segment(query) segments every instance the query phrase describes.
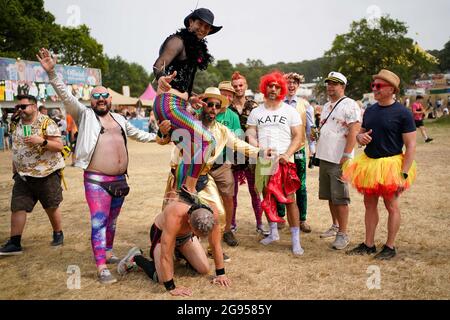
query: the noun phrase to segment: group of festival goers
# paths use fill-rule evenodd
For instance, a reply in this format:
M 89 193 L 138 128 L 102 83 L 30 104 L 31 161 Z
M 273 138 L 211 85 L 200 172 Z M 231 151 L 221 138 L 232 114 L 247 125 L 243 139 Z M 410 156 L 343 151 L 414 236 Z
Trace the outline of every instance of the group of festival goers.
M 306 167 L 306 144 L 312 161 L 319 166 L 319 199 L 328 200 L 332 225 L 320 238 L 334 237 L 333 249 L 342 250 L 348 247 L 349 183 L 364 195 L 366 239 L 356 247 L 346 252 L 350 255 L 375 254 L 376 259 L 390 259 L 396 255 L 395 240 L 400 224 L 399 195 L 412 184 L 416 175 L 415 155 L 416 127 L 412 113 L 394 99 L 399 92 L 400 78 L 385 68 L 373 77 L 371 87 L 377 102 L 362 113 L 357 103 L 345 95 L 347 79 L 342 73 L 331 71 L 325 80 L 329 101 L 323 107 L 316 127 L 317 111 L 305 100 L 295 95 L 304 78 L 300 74 L 274 71 L 261 77 L 259 89 L 264 96 L 264 102 L 260 104 L 245 97 L 247 82 L 245 76 L 237 72 L 216 87 L 209 87 L 200 95 L 193 94 L 193 83 L 197 70 L 205 70 L 212 60 L 204 38 L 219 31 L 223 27 L 215 26 L 213 12 L 201 7 L 184 18 L 184 27 L 167 38 L 162 45 L 153 69 L 159 84 L 153 112 L 159 127 L 157 134 L 145 132 L 134 127 L 121 115 L 111 112 L 111 97 L 106 88 L 99 86 L 93 89 L 89 108 L 82 104 L 68 91 L 63 81 L 55 71 L 56 59 L 45 47 L 36 56 L 49 77 L 50 82 L 78 127 L 78 134 L 74 165 L 83 169 L 85 196 L 91 219 L 91 244 L 99 281 L 104 284 L 117 282 L 107 266 L 116 263 L 119 276 L 140 268 L 153 281 L 164 285 L 171 295 L 191 296 L 192 290 L 174 283 L 174 261 L 181 260 L 200 274 L 209 274 L 208 256 L 214 260 L 215 276 L 212 282 L 224 286 L 231 286 L 224 263 L 231 260 L 222 247 L 222 239 L 228 246 L 237 246 L 237 198 L 239 185 L 247 183 L 255 218 L 255 228 L 261 238 L 260 243 L 266 246 L 280 239 L 279 231 L 285 224 L 285 215 L 290 229 L 292 254 L 297 257 L 304 253 L 299 234 L 312 232 L 307 220 Z M 27 216 L 39 200 L 48 215 L 53 229 L 53 247 L 64 243 L 60 206 L 62 199 L 61 178 L 65 164 L 61 152 L 63 147 L 60 131 L 52 120 L 38 112 L 36 97 L 18 96 L 17 123 L 12 131 L 14 184 L 11 201 L 11 237 L 0 250 L 0 255 L 22 254 L 21 238 Z M 162 210 L 155 218 L 150 231 L 150 255 L 146 258 L 140 248 L 133 247 L 122 260 L 113 253 L 116 223 L 129 188 L 127 182 L 128 155 L 127 138 L 142 142 L 156 141 L 161 145 L 174 143 Z M 387 241 L 379 252 L 375 246 L 375 233 L 379 218 L 378 201 L 381 196 L 389 215 Z M 365 150 L 354 158 L 354 149 L 357 144 Z M 262 220 L 264 211 L 270 229 L 265 229 Z M 200 242 L 204 237 L 209 243 L 206 251 Z

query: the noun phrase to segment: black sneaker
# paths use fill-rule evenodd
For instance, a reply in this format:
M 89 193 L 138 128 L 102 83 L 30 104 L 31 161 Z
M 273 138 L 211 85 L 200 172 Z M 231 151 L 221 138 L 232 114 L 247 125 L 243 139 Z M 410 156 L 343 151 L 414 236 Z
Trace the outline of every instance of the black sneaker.
M 224 232 L 223 237 L 224 242 L 228 245 L 233 247 L 238 245 L 239 243 L 237 239 L 235 237 L 232 231 L 226 231 L 228 232 Z
M 314 167 L 313 161 L 312 157 L 309 158 L 308 167 L 309 169 L 313 169 Z
M 374 244 L 372 247 L 368 247 L 364 242 L 362 243 L 356 247 L 346 252 L 347 255 L 363 255 L 367 254 L 368 255 L 376 253 L 376 247 Z
M 433 138 L 427 138 L 425 141 L 425 143 L 428 143 L 434 140 Z
M 0 256 L 21 255 L 23 253 L 22 248 L 21 246 L 17 246 L 12 243 L 11 240 L 8 240 L 8 241 L 5 245 L 0 248 Z
M 64 240 L 64 236 L 62 231 L 58 232 L 53 232 L 53 241 L 51 242 L 51 246 L 58 246 L 62 245 Z
M 395 247 L 392 249 L 385 245 L 384 245 L 382 250 L 377 254 L 373 257 L 376 259 L 381 260 L 389 260 L 394 257 L 396 256 L 396 251 Z

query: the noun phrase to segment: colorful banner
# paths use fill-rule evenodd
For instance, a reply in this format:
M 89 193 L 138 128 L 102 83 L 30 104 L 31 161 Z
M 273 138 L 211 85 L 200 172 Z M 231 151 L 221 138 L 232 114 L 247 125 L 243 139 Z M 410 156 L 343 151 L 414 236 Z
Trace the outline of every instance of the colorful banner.
M 41 66 L 39 62 L 36 62 L 6 58 L 0 58 L 0 80 L 8 80 L 29 82 L 48 83 L 49 81 L 47 74 Z M 74 66 L 66 66 L 57 64 L 55 67 L 56 72 L 63 80 L 66 84 L 85 84 L 93 86 L 101 85 L 102 81 L 101 76 L 101 69 L 85 68 Z

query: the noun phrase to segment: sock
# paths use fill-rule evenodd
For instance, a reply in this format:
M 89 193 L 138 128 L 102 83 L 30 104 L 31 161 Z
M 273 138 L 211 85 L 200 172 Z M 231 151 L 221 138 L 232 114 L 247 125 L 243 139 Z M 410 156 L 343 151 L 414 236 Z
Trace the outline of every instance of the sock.
M 301 247 L 300 240 L 300 228 L 298 227 L 292 227 L 290 228 L 291 234 L 292 250 L 294 254 L 298 255 L 302 255 L 304 252 L 303 248 Z
M 158 282 L 158 277 L 154 261 L 151 261 L 145 258 L 144 256 L 140 255 L 136 255 L 134 258 L 134 262 L 145 272 L 150 279 L 156 282 Z
M 17 235 L 15 236 L 11 236 L 10 239 L 12 243 L 13 244 L 18 247 L 21 247 L 21 235 Z
M 270 244 L 271 242 L 279 240 L 278 227 L 276 222 L 271 222 L 269 223 L 270 229 L 270 235 L 260 241 L 261 244 L 266 245 Z
M 61 235 L 64 233 L 61 231 L 53 231 L 53 235 Z

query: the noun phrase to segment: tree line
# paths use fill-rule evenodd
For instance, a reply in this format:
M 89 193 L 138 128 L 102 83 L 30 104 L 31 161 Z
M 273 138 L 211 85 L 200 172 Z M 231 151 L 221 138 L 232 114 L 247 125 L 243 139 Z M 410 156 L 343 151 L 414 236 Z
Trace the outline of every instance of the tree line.
M 349 32 L 336 36 L 331 48 L 322 57 L 312 60 L 266 65 L 260 60 L 247 59 L 245 63 L 232 64 L 229 60 L 217 60 L 204 71 L 198 73 L 194 85 L 194 91 L 198 93 L 203 92 L 206 87 L 217 85 L 220 81 L 230 80 L 233 71 L 239 71 L 246 76 L 249 86 L 254 92 L 258 91 L 259 80 L 262 75 L 273 70 L 279 70 L 283 72 L 296 72 L 304 75 L 306 82 L 319 82 L 317 95 L 324 90 L 321 79 L 332 70 L 344 73 L 349 81 L 347 93 L 354 98 L 359 99 L 368 91 L 371 79 L 370 75 L 377 73 L 382 68 L 387 68 L 397 73 L 402 78 L 402 85 L 412 84 L 415 79 L 426 78 L 428 73 L 450 71 L 450 38 L 442 50 L 423 51 L 411 38 L 406 37 L 408 28 L 406 24 L 387 16 L 383 16 L 375 29 L 365 18 L 351 23 Z M 33 60 L 40 47 L 47 47 L 57 55 L 60 63 L 102 69 L 103 86 L 109 87 L 120 93 L 123 85 L 129 85 L 131 96 L 139 96 L 153 79 L 153 75 L 149 73 L 140 64 L 127 62 L 119 56 L 109 58 L 103 51 L 103 46 L 91 36 L 89 28 L 84 24 L 75 28 L 62 26 L 55 23 L 55 17 L 44 9 L 44 0 L 0 0 L 0 56 Z

